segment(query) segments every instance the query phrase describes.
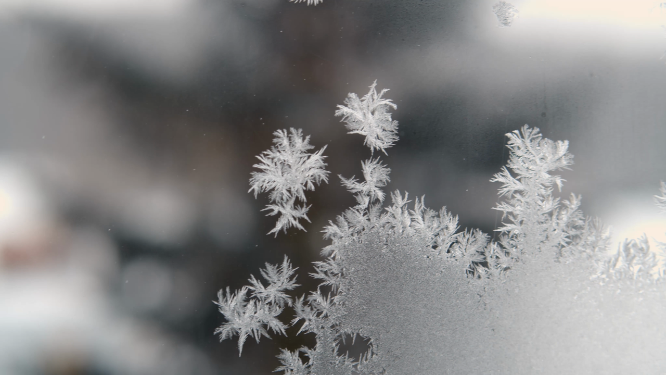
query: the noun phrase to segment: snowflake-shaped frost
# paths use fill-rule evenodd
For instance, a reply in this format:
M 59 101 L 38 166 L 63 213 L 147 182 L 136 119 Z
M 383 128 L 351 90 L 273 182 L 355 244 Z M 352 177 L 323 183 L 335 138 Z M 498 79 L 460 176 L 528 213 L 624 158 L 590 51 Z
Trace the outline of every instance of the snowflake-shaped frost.
M 367 160 L 361 163 L 365 182 L 358 182 L 353 175 L 349 180 L 339 175 L 343 185 L 352 193 L 356 194 L 356 198 L 358 203 L 357 207 L 362 208 L 366 207 L 371 203 L 375 201 L 383 202 L 385 195 L 381 188 L 387 185 L 390 180 L 389 175 L 390 169 L 385 166 L 377 158 Z
M 374 150 L 380 150 L 386 154 L 385 149 L 391 147 L 398 139 L 397 130 L 398 126 L 398 122 L 391 119 L 391 114 L 387 111 L 391 108 L 395 109 L 398 107 L 389 99 L 383 99 L 382 96 L 389 89 L 384 89 L 378 94 L 375 89 L 376 85 L 376 81 L 370 86 L 370 90 L 361 100 L 355 93 L 349 93 L 344 102 L 345 106 L 339 104 L 334 116 L 343 116 L 342 121 L 346 122 L 346 126 L 350 134 L 360 134 L 366 136 L 364 144 L 368 146 L 374 154 Z
M 323 2 L 323 0 L 290 0 L 290 2 L 297 3 L 306 2 L 308 6 L 311 5 L 318 5 L 318 4 Z
M 233 293 L 227 288 L 218 292 L 218 301 L 213 303 L 218 304 L 219 310 L 227 321 L 215 330 L 215 334 L 220 334 L 220 341 L 239 335 L 238 347 L 240 356 L 242 352 L 242 348 L 248 336 L 253 337 L 258 343 L 261 336 L 269 337 L 267 328 L 276 333 L 284 335 L 286 326 L 277 317 L 282 312 L 285 305 L 292 306 L 292 299 L 284 292 L 292 290 L 299 285 L 295 281 L 294 270 L 286 255 L 281 266 L 266 264 L 266 269 L 261 269 L 261 274 L 270 284 L 266 287 L 253 276 L 249 279 L 251 286 L 245 286 Z M 250 298 L 247 297 L 250 290 L 251 292 Z
M 517 8 L 511 4 L 504 1 L 500 1 L 492 6 L 493 11 L 497 17 L 501 27 L 509 27 L 513 23 L 514 19 L 518 14 Z
M 322 181 L 328 182 L 328 173 L 325 169 L 326 165 L 322 154 L 326 146 L 314 153 L 307 152 L 315 147 L 309 144 L 309 135 L 303 139 L 302 130 L 291 128 L 289 133 L 285 130 L 277 130 L 274 134 L 274 146 L 257 156 L 261 163 L 253 165 L 262 172 L 253 172 L 250 181 L 251 187 L 249 192 L 254 192 L 256 198 L 259 193 L 270 191 L 269 198 L 271 202 L 265 210 L 272 210 L 266 216 L 281 214 L 275 226 L 269 233 L 278 233 L 281 229 L 285 231 L 292 226 L 304 230 L 297 220 L 302 219 L 309 220 L 306 214 L 310 206 L 296 206 L 296 199 L 306 203 L 305 190 L 315 190 L 315 182 L 318 186 Z

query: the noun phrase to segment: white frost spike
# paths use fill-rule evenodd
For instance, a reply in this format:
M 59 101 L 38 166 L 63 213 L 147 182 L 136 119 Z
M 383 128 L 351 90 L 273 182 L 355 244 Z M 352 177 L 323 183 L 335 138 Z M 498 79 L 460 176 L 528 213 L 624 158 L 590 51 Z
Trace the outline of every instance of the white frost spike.
M 666 184 L 662 180 L 660 190 L 660 195 L 655 195 L 654 197 L 657 205 L 662 211 L 666 213 Z
M 216 329 L 214 333 L 220 335 L 220 341 L 231 338 L 235 335 L 239 336 L 238 346 L 239 352 L 239 357 L 242 353 L 242 348 L 247 338 L 252 336 L 258 343 L 261 336 L 270 337 L 267 332 L 267 328 L 274 332 L 284 335 L 286 326 L 276 318 L 281 313 L 283 309 L 277 305 L 265 303 L 261 300 L 251 299 L 248 301 L 247 296 L 248 288 L 244 287 L 235 293 L 231 293 L 228 287 L 225 294 L 221 289 L 218 294 L 218 301 L 213 303 L 218 305 L 220 313 L 227 319 L 227 323 L 225 323 Z
M 298 219 L 309 220 L 306 214 L 310 206 L 295 206 L 296 199 L 304 203 L 306 203 L 305 190 L 315 191 L 315 182 L 318 186 L 322 181 L 328 182 L 328 173 L 325 169 L 326 165 L 322 154 L 326 147 L 326 145 L 314 154 L 307 152 L 315 147 L 309 144 L 309 136 L 303 138 L 301 129 L 290 128 L 289 134 L 286 130 L 277 130 L 274 134 L 274 146 L 257 156 L 261 163 L 253 165 L 262 172 L 252 172 L 250 192 L 254 192 L 255 199 L 259 193 L 270 191 L 269 198 L 272 204 L 268 205 L 265 210 L 272 210 L 267 216 L 281 214 L 274 229 L 268 232 L 277 234 L 282 228 L 286 233 L 287 229 L 293 226 L 299 229 L 306 230 L 299 224 Z
M 365 208 L 368 204 L 376 201 L 383 202 L 385 195 L 381 188 L 387 185 L 390 180 L 389 175 L 390 169 L 385 166 L 377 158 L 367 160 L 361 163 L 365 182 L 359 182 L 353 177 L 349 179 L 339 176 L 347 190 L 356 195 L 359 208 Z
M 253 337 L 258 344 L 261 336 L 269 338 L 268 330 L 284 335 L 287 327 L 277 318 L 282 312 L 285 305 L 292 306 L 292 298 L 285 293 L 300 285 L 295 283 L 296 276 L 294 274 L 296 269 L 292 267 L 286 255 L 280 266 L 267 264 L 265 269 L 260 270 L 263 277 L 270 283 L 266 287 L 252 275 L 250 280 L 251 286 L 245 286 L 233 293 L 227 288 L 218 292 L 218 301 L 214 301 L 219 310 L 227 321 L 213 332 L 220 335 L 220 341 L 231 338 L 235 335 L 239 335 L 238 348 L 240 357 L 245 340 L 249 337 Z M 247 297 L 250 290 L 252 295 Z
M 319 5 L 317 4 L 324 2 L 321 0 L 290 0 L 290 2 L 297 3 L 306 2 L 308 6 L 311 5 Z
M 391 147 L 399 138 L 397 134 L 398 122 L 391 119 L 391 115 L 388 111 L 390 108 L 397 109 L 397 106 L 389 99 L 383 99 L 382 96 L 389 89 L 384 89 L 378 94 L 375 89 L 376 85 L 376 81 L 370 86 L 370 90 L 361 100 L 355 93 L 349 93 L 343 104 L 347 106 L 338 105 L 338 109 L 335 113 L 335 116 L 343 116 L 342 121 L 346 122 L 346 126 L 350 134 L 360 134 L 366 136 L 364 144 L 368 146 L 374 154 L 374 150 L 380 150 L 386 154 L 385 149 Z

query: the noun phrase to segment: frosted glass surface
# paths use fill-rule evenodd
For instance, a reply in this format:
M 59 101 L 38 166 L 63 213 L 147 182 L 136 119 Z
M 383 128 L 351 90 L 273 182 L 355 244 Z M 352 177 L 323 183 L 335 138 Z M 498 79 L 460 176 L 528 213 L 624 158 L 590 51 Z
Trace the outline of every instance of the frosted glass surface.
M 666 343 L 663 245 L 666 241 L 666 88 L 666 6 L 661 1 L 532 0 L 484 1 L 396 0 L 177 0 L 155 1 L 9 0 L 0 5 L 0 374 L 271 374 L 406 374 L 663 373 L 666 365 L 662 349 Z

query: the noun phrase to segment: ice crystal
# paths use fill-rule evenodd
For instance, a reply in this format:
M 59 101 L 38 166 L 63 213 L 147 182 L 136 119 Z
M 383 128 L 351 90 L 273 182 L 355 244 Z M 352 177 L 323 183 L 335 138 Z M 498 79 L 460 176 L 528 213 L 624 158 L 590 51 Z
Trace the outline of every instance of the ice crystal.
M 391 119 L 391 114 L 388 112 L 390 108 L 396 109 L 397 107 L 391 100 L 382 98 L 383 94 L 389 90 L 385 89 L 378 94 L 375 89 L 376 85 L 376 80 L 370 87 L 370 91 L 360 99 L 355 93 L 349 93 L 344 102 L 345 105 L 339 105 L 334 116 L 342 116 L 342 121 L 346 122 L 346 126 L 350 134 L 359 134 L 365 136 L 365 140 L 364 144 L 368 146 L 374 154 L 374 150 L 380 150 L 386 154 L 386 148 L 392 147 L 398 139 L 397 130 L 398 126 L 398 122 Z
M 354 194 L 360 208 L 367 207 L 370 202 L 375 201 L 383 202 L 385 195 L 381 189 L 390 181 L 389 175 L 390 169 L 383 165 L 378 159 L 370 159 L 362 162 L 362 168 L 365 181 L 360 183 L 353 177 L 349 179 L 339 176 L 343 184 L 350 192 Z
M 227 321 L 215 330 L 215 334 L 220 334 L 220 341 L 239 335 L 238 345 L 239 357 L 242 353 L 242 348 L 248 336 L 253 337 L 258 343 L 261 336 L 269 337 L 267 328 L 276 333 L 284 335 L 286 326 L 277 317 L 283 310 L 285 305 L 292 305 L 292 298 L 284 292 L 292 290 L 296 287 L 294 272 L 295 272 L 286 256 L 281 266 L 266 265 L 266 269 L 261 271 L 262 276 L 269 282 L 268 287 L 264 287 L 262 283 L 253 276 L 249 279 L 251 286 L 245 286 L 233 293 L 227 288 L 219 291 L 217 304 L 220 312 Z M 252 293 L 248 299 L 248 292 Z
M 516 256 L 521 256 L 527 252 L 537 253 L 556 247 L 560 250 L 570 244 L 579 233 L 584 221 L 579 212 L 580 198 L 572 194 L 569 200 L 561 207 L 559 198 L 552 197 L 555 185 L 560 191 L 564 180 L 558 175 L 552 175 L 551 172 L 563 169 L 568 169 L 573 162 L 573 156 L 568 153 L 568 141 L 554 142 L 548 139 L 543 139 L 538 128 L 530 128 L 526 125 L 521 130 L 507 134 L 510 156 L 507 165 L 490 181 L 502 183 L 498 195 L 507 197 L 494 208 L 503 212 L 503 226 L 497 229 L 502 235 L 501 243 L 507 251 Z
M 626 239 L 619 246 L 617 252 L 604 263 L 603 274 L 607 281 L 616 282 L 628 282 L 642 284 L 650 284 L 656 281 L 656 276 L 653 271 L 657 268 L 656 254 L 650 251 L 649 242 L 645 235 L 638 239 Z
M 274 134 L 273 146 L 256 157 L 262 162 L 253 166 L 262 172 L 252 172 L 250 192 L 254 192 L 255 198 L 262 192 L 270 192 L 269 197 L 271 204 L 267 205 L 266 210 L 271 210 L 266 216 L 280 215 L 275 227 L 269 233 L 277 233 L 281 230 L 285 231 L 292 226 L 305 231 L 304 227 L 299 223 L 299 219 L 309 220 L 307 216 L 308 206 L 295 204 L 297 199 L 302 202 L 306 203 L 305 190 L 315 190 L 315 182 L 318 186 L 322 181 L 328 182 L 328 172 L 325 168 L 327 164 L 323 160 L 327 157 L 322 155 L 327 146 L 314 153 L 307 152 L 315 147 L 309 144 L 309 136 L 303 138 L 302 131 L 291 128 L 289 133 L 285 130 L 277 130 Z
M 504 1 L 500 1 L 494 4 L 492 8 L 499 22 L 501 27 L 507 27 L 511 26 L 514 20 L 518 13 L 517 8 L 511 4 Z
M 288 375 L 498 373 L 499 374 L 659 373 L 666 365 L 660 350 L 666 345 L 666 273 L 658 271 L 656 258 L 646 238 L 624 240 L 617 252 L 609 255 L 610 233 L 599 220 L 585 217 L 580 210 L 581 198 L 573 194 L 562 201 L 558 196 L 565 180 L 555 173 L 573 165 L 573 156 L 568 152 L 568 142 L 544 139 L 538 129 L 527 126 L 508 134 L 509 162 L 490 181 L 499 182 L 500 201 L 495 208 L 503 213 L 499 241 L 491 241 L 488 235 L 477 229 L 459 230 L 458 218 L 444 208 L 436 211 L 426 207 L 424 196 L 410 199 L 407 192 L 393 191 L 387 204 L 383 189 L 389 181 L 390 170 L 375 157 L 362 162 L 364 181 L 340 177 L 343 186 L 354 195 L 358 204 L 344 211 L 323 229 L 324 237 L 332 242 L 322 250 L 323 260 L 314 262 L 314 272 L 309 274 L 320 282 L 317 290 L 294 299 L 286 293 L 294 288 L 293 270 L 286 258 L 281 266 L 267 265 L 261 272 L 269 284 L 265 286 L 252 276 L 250 284 L 231 294 L 221 292 L 217 303 L 227 322 L 216 331 L 222 339 L 239 336 L 239 353 L 247 337 L 268 336 L 268 329 L 283 335 L 287 326 L 298 326 L 298 334 L 315 335 L 315 347 L 304 346 L 294 351 L 281 350 L 278 369 Z M 366 143 L 372 150 L 384 150 L 370 134 L 375 128 L 365 123 L 374 118 L 371 109 L 367 113 L 340 106 L 350 112 L 343 117 L 349 129 L 365 129 Z M 351 359 L 339 349 L 345 337 L 363 337 L 368 343 L 367 352 Z M 361 100 L 352 93 L 345 103 L 354 108 L 381 101 L 371 85 L 371 92 Z M 293 308 L 294 318 L 287 325 L 276 318 L 287 307 Z M 666 206 L 666 186 L 662 182 L 661 195 L 655 197 L 662 210 Z M 349 128 L 352 114 L 371 113 L 365 117 L 354 117 L 359 125 Z
M 323 0 L 288 0 L 291 2 L 295 3 L 299 3 L 306 2 L 308 6 L 311 5 L 318 5 L 318 4 L 323 2 Z
M 666 184 L 662 180 L 660 190 L 660 194 L 654 196 L 657 205 L 662 211 L 666 213 Z

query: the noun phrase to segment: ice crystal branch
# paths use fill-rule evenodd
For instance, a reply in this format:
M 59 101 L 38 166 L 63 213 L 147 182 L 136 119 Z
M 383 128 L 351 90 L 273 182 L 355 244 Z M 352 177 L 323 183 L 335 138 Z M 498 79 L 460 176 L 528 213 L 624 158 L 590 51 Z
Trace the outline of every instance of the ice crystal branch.
M 660 194 L 654 196 L 657 207 L 659 207 L 662 211 L 662 212 L 666 213 L 666 183 L 662 181 L 661 183 L 660 190 Z
M 644 235 L 638 239 L 626 239 L 618 247 L 617 252 L 603 263 L 602 273 L 601 278 L 606 282 L 625 283 L 629 283 L 640 286 L 651 284 L 657 281 L 654 271 L 657 266 L 656 254 L 651 251 L 647 237 Z
M 346 122 L 346 126 L 350 134 L 359 134 L 365 136 L 365 140 L 364 144 L 370 148 L 372 153 L 376 150 L 380 150 L 386 154 L 386 148 L 392 147 L 398 139 L 397 130 L 398 126 L 398 122 L 391 119 L 391 114 L 388 112 L 390 108 L 396 109 L 397 107 L 391 100 L 382 98 L 383 94 L 389 89 L 384 89 L 378 94 L 375 89 L 376 85 L 376 80 L 370 87 L 370 91 L 360 99 L 357 95 L 350 92 L 344 102 L 345 105 L 339 105 L 334 116 L 342 116 L 342 121 Z
M 309 136 L 303 138 L 302 131 L 291 128 L 288 134 L 286 130 L 277 130 L 274 134 L 273 146 L 256 157 L 262 162 L 253 166 L 261 172 L 252 172 L 250 183 L 251 187 L 248 192 L 254 192 L 255 198 L 262 192 L 269 192 L 270 203 L 265 210 L 271 210 L 266 216 L 280 215 L 275 227 L 268 234 L 277 233 L 281 230 L 285 231 L 291 227 L 305 230 L 299 222 L 299 218 L 309 221 L 307 214 L 309 206 L 299 206 L 295 203 L 297 199 L 302 202 L 306 203 L 305 190 L 313 191 L 322 181 L 328 182 L 328 172 L 325 168 L 327 164 L 323 160 L 327 157 L 322 155 L 327 146 L 314 153 L 308 152 L 315 147 L 309 144 Z
M 218 301 L 214 302 L 217 306 L 227 322 L 216 329 L 215 334 L 220 334 L 220 341 L 230 338 L 239 335 L 238 346 L 240 357 L 243 346 L 248 337 L 253 337 L 258 344 L 261 336 L 270 337 L 267 331 L 269 329 L 284 336 L 286 327 L 277 317 L 282 312 L 285 305 L 292 306 L 292 299 L 284 291 L 293 290 L 296 286 L 294 273 L 295 271 L 286 256 L 280 266 L 266 264 L 266 268 L 261 270 L 261 275 L 270 283 L 266 287 L 252 275 L 249 279 L 251 286 L 245 286 L 233 293 L 228 289 L 218 291 Z M 248 299 L 248 292 L 252 293 Z
M 662 212 L 662 213 L 666 213 L 666 183 L 662 181 L 660 188 L 660 194 L 654 196 L 655 202 L 657 206 Z M 656 241 L 657 245 L 661 252 L 662 260 L 662 268 L 659 276 L 666 279 L 666 242 Z
M 299 3 L 306 2 L 308 6 L 311 5 L 318 5 L 318 4 L 323 2 L 323 0 L 288 0 L 291 2 L 295 3 Z
M 364 208 L 376 201 L 383 203 L 385 195 L 381 189 L 390 181 L 389 175 L 391 170 L 384 165 L 377 158 L 367 160 L 362 162 L 362 169 L 365 182 L 358 182 L 353 175 L 349 180 L 339 175 L 343 185 L 354 195 L 358 203 L 357 207 Z
M 499 195 L 507 197 L 493 209 L 503 212 L 503 227 L 496 230 L 503 234 L 503 245 L 513 253 L 519 256 L 527 250 L 538 252 L 545 248 L 566 244 L 567 237 L 572 235 L 566 230 L 582 224 L 580 215 L 577 210 L 580 204 L 579 198 L 573 195 L 561 208 L 559 199 L 552 196 L 554 185 L 561 189 L 564 179 L 557 175 L 552 175 L 551 172 L 568 168 L 573 162 L 573 156 L 568 153 L 568 142 L 543 139 L 538 128 L 530 128 L 526 125 L 519 131 L 515 131 L 507 134 L 510 153 L 508 168 L 503 167 L 500 173 L 495 174 L 491 182 L 500 182 Z
M 537 128 L 526 127 L 508 134 L 509 162 L 491 181 L 501 183 L 496 211 L 503 211 L 499 242 L 491 241 L 488 235 L 477 229 L 459 230 L 458 218 L 442 207 L 438 212 L 427 207 L 423 196 L 411 198 L 407 192 L 395 191 L 385 200 L 390 170 L 375 157 L 362 162 L 364 181 L 341 177 L 342 183 L 358 202 L 324 227 L 324 237 L 331 241 L 309 275 L 320 282 L 316 290 L 295 299 L 287 294 L 296 286 L 294 272 L 286 257 L 281 265 L 268 265 L 260 272 L 267 285 L 252 276 L 248 285 L 233 293 L 220 291 L 218 305 L 227 322 L 216 330 L 222 340 L 239 335 L 239 354 L 246 339 L 285 333 L 286 326 L 298 326 L 298 334 L 314 334 L 316 345 L 291 351 L 283 350 L 278 356 L 281 366 L 275 369 L 289 375 L 413 374 L 466 373 L 631 373 L 639 361 L 646 364 L 643 373 L 658 373 L 665 365 L 660 352 L 666 344 L 663 321 L 666 271 L 657 272 L 657 259 L 645 237 L 623 242 L 615 253 L 609 254 L 610 233 L 598 219 L 585 218 L 580 210 L 581 197 L 571 194 L 567 199 L 555 197 L 565 181 L 555 173 L 574 164 L 566 142 L 544 139 Z M 378 122 L 392 123 L 387 109 L 396 107 L 376 92 L 374 83 L 369 94 L 360 99 L 352 93 L 338 110 L 351 133 L 363 134 L 370 149 L 384 151 L 398 139 L 396 132 L 377 126 Z M 307 181 L 299 171 L 295 185 L 253 181 L 254 192 L 271 191 L 275 206 L 270 209 L 288 219 L 276 227 L 299 226 L 298 219 L 306 218 L 307 207 L 295 207 L 296 199 L 304 201 L 303 192 L 318 183 L 316 176 Z M 361 335 L 369 343 L 366 351 L 355 359 L 340 352 L 345 337 Z M 295 314 L 289 325 L 278 320 L 278 315 L 290 306 Z M 666 184 L 662 183 L 661 193 L 655 197 L 657 205 L 666 211 Z M 619 349 L 639 358 L 626 366 L 622 355 L 609 355 Z M 282 148 L 297 148 L 283 131 Z M 634 351 L 637 342 L 658 343 Z M 282 153 L 277 146 L 270 151 Z
M 266 287 L 252 275 L 249 279 L 251 286 L 246 287 L 252 291 L 252 296 L 265 303 L 274 304 L 280 307 L 287 305 L 291 306 L 292 302 L 291 297 L 286 294 L 285 291 L 293 290 L 296 286 L 300 286 L 295 281 L 295 275 L 292 279 L 294 273 L 297 268 L 292 268 L 288 258 L 285 256 L 281 265 L 279 266 L 266 263 L 266 268 L 260 270 L 262 277 L 270 284 Z

